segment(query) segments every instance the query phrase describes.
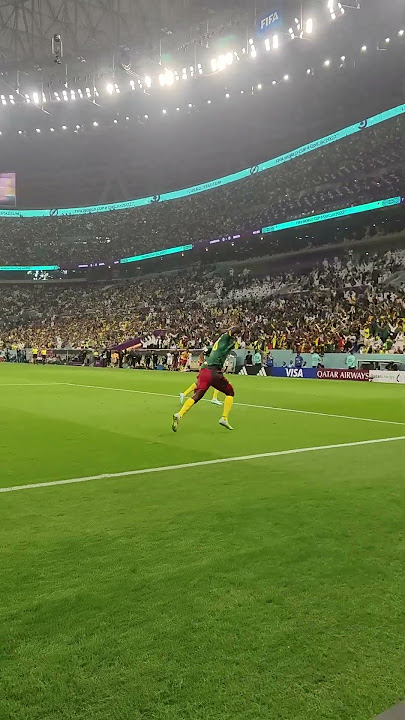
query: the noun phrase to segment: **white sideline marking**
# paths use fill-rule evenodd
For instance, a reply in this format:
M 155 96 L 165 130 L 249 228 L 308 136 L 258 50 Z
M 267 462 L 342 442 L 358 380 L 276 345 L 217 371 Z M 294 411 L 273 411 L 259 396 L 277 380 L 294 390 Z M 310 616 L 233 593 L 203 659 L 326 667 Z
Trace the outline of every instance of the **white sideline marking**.
M 28 386 L 49 386 L 62 385 L 66 383 L 56 382 L 52 382 L 50 383 L 0 383 L 0 389 L 3 387 L 8 387 L 19 386 L 23 387 Z
M 394 425 L 405 426 L 405 422 L 385 420 L 335 414 L 331 414 L 313 411 L 308 411 L 296 409 L 284 408 L 273 406 L 267 406 L 236 402 L 233 404 L 244 407 L 257 408 L 310 415 L 363 421 L 377 423 L 390 424 Z M 68 386 L 90 388 L 114 391 L 141 394 L 160 396 L 163 397 L 178 398 L 179 394 L 176 395 L 131 389 L 118 388 L 103 386 L 92 385 L 73 383 L 59 383 Z M 206 400 L 207 402 L 211 402 L 210 400 Z
M 405 440 L 405 436 L 393 437 L 337 444 L 320 446 L 308 447 L 279 451 L 242 456 L 215 459 L 169 466 L 163 466 L 152 468 L 147 468 L 114 473 L 107 473 L 91 476 L 54 481 L 0 488 L 0 493 L 4 493 L 24 490 L 87 482 L 94 480 L 132 476 L 191 468 L 233 462 L 238 462 L 280 456 L 290 455 L 325 450 L 360 446 Z

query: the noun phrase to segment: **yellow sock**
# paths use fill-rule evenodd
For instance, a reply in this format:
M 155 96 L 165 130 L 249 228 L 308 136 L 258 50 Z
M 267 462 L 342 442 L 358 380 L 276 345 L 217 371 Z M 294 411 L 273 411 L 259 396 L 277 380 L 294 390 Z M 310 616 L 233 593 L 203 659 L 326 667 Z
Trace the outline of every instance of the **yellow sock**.
M 214 388 L 213 397 L 212 399 L 214 400 L 218 399 L 218 393 L 219 391 L 215 389 Z
M 224 401 L 224 405 L 223 418 L 227 420 L 233 405 L 233 396 L 226 396 Z
M 179 413 L 179 417 L 182 418 L 195 403 L 195 401 L 191 398 L 190 398 L 185 401 L 185 402 Z
M 197 386 L 196 387 L 196 383 L 194 383 L 185 391 L 184 391 L 183 395 L 186 396 L 187 396 L 194 392 Z

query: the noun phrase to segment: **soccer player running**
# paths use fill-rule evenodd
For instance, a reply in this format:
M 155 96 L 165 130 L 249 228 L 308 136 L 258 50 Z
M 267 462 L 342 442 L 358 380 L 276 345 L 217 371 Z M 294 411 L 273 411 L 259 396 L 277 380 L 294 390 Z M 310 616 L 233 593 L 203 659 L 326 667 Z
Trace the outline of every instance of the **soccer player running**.
M 234 429 L 229 423 L 228 417 L 233 405 L 234 390 L 232 386 L 224 376 L 222 370 L 225 361 L 229 353 L 235 347 L 235 335 L 240 332 L 240 326 L 234 326 L 227 331 L 216 341 L 206 362 L 206 367 L 201 369 L 197 378 L 197 385 L 193 397 L 186 400 L 179 413 L 173 414 L 172 428 L 175 433 L 178 429 L 178 424 L 183 417 L 205 394 L 210 386 L 225 394 L 224 408 L 222 417 L 219 421 L 220 425 L 230 430 Z

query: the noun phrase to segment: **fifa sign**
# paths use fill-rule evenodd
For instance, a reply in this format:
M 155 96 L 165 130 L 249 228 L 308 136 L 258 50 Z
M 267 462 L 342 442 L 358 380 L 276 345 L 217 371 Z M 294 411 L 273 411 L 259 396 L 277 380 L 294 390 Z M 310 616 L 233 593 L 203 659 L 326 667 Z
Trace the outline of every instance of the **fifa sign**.
M 277 28 L 281 23 L 282 18 L 281 17 L 281 13 L 278 11 L 273 11 L 258 19 L 258 29 L 259 35 L 273 30 Z

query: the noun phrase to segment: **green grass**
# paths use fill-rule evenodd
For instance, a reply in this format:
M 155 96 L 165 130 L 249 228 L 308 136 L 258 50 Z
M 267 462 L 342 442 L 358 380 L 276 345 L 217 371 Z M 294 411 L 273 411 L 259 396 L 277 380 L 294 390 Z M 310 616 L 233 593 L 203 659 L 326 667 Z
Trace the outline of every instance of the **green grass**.
M 101 480 L 0 494 L 0 719 L 9 720 L 368 720 L 404 697 L 403 609 L 403 509 L 400 502 L 405 464 L 404 444 L 390 442 Z M 176 436 L 170 430 L 171 413 L 179 407 L 175 396 L 190 383 L 190 375 L 104 370 L 0 365 L 0 483 L 3 487 L 283 450 L 405 435 L 405 426 L 279 411 L 235 405 L 231 418 L 233 434 L 217 426 L 221 409 L 202 402 L 187 415 Z M 402 387 L 355 383 L 235 377 L 237 402 L 405 422 L 405 394 Z M 75 384 L 155 392 L 161 395 L 109 391 Z

